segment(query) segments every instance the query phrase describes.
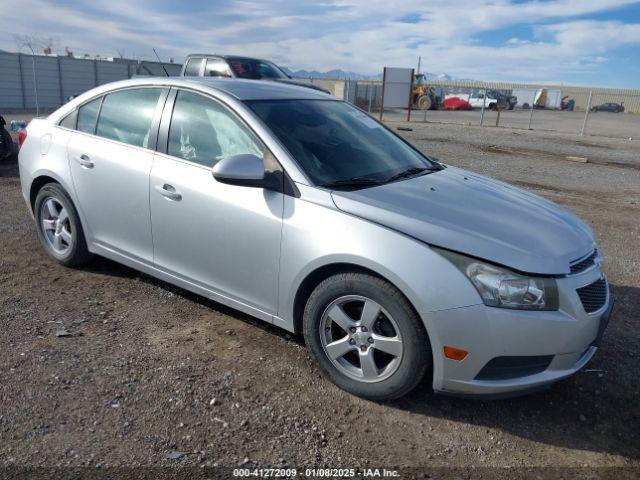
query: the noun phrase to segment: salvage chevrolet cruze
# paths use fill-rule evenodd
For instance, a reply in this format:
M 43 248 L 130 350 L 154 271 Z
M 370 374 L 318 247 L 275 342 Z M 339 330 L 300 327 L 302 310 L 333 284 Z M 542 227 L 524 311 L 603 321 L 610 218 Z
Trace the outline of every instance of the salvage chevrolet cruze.
M 308 348 L 326 375 L 342 389 L 370 399 L 398 398 L 428 377 L 436 393 L 501 396 L 533 391 L 576 372 L 594 356 L 613 305 L 592 231 L 568 211 L 531 193 L 442 163 L 422 153 L 357 108 L 321 92 L 300 87 L 248 80 L 193 78 L 143 78 L 104 85 L 79 96 L 44 119 L 32 120 L 19 155 L 22 192 L 36 222 L 38 238 L 48 254 L 63 265 L 77 266 L 89 261 L 93 254 L 104 256 L 304 336 Z

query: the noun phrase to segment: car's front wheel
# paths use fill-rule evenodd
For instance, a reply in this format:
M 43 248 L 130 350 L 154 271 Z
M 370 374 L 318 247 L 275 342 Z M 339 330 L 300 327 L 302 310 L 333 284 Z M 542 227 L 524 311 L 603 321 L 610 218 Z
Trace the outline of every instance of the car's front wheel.
M 62 187 L 56 183 L 50 183 L 43 186 L 37 194 L 34 205 L 34 212 L 37 223 L 38 236 L 43 247 L 48 254 L 63 265 L 70 266 L 79 266 L 90 260 L 92 256 L 87 247 L 80 219 L 71 199 Z
M 308 299 L 303 318 L 305 340 L 311 353 L 327 376 L 342 389 L 359 396 L 376 400 L 386 400 L 401 397 L 413 389 L 431 368 L 432 358 L 428 336 L 420 319 L 402 293 L 391 284 L 377 277 L 360 273 L 343 273 L 331 277 L 320 283 Z

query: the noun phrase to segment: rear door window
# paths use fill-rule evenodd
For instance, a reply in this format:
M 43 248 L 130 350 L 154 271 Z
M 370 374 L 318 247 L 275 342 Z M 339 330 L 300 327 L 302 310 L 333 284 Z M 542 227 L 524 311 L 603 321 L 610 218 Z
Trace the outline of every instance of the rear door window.
M 99 136 L 139 147 L 148 148 L 148 143 L 151 125 L 156 109 L 161 90 L 160 88 L 139 88 L 119 91 L 106 95 L 100 113 L 96 133 Z
M 96 123 L 102 100 L 102 97 L 90 102 L 80 107 L 78 111 L 77 130 L 86 133 L 95 134 Z
M 202 61 L 202 57 L 193 57 L 188 60 L 184 73 L 184 76 L 199 76 L 200 72 L 200 68 Z

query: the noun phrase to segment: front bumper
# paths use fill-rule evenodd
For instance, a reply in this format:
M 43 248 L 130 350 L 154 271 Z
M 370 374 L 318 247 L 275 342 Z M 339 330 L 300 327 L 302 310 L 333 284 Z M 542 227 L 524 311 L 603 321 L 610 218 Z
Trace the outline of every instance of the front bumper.
M 606 302 L 599 310 L 590 314 L 586 313 L 575 290 L 602 277 L 598 267 L 582 274 L 559 279 L 560 307 L 558 311 L 535 311 L 512 310 L 476 305 L 423 314 L 423 319 L 430 335 L 434 359 L 433 387 L 436 392 L 450 395 L 500 397 L 515 396 L 542 389 L 554 382 L 572 375 L 585 366 L 596 352 L 612 313 L 614 301 L 608 283 Z M 548 366 L 542 371 L 512 378 L 486 380 L 477 378 L 482 369 L 494 358 L 505 357 L 530 357 L 551 356 Z M 450 360 L 443 356 L 444 345 L 463 349 L 470 353 L 461 361 Z

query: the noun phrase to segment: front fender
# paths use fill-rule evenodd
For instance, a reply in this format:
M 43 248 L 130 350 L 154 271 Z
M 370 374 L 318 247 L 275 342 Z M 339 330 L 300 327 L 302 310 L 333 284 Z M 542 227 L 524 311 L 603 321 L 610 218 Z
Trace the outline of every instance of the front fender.
M 283 228 L 279 289 L 278 316 L 284 328 L 294 331 L 294 305 L 297 293 L 306 278 L 319 269 L 333 264 L 347 264 L 371 270 L 396 286 L 410 301 L 418 313 L 424 313 L 479 304 L 482 300 L 469 280 L 447 260 L 424 243 L 398 232 L 343 212 L 328 204 L 324 205 L 286 196 Z

